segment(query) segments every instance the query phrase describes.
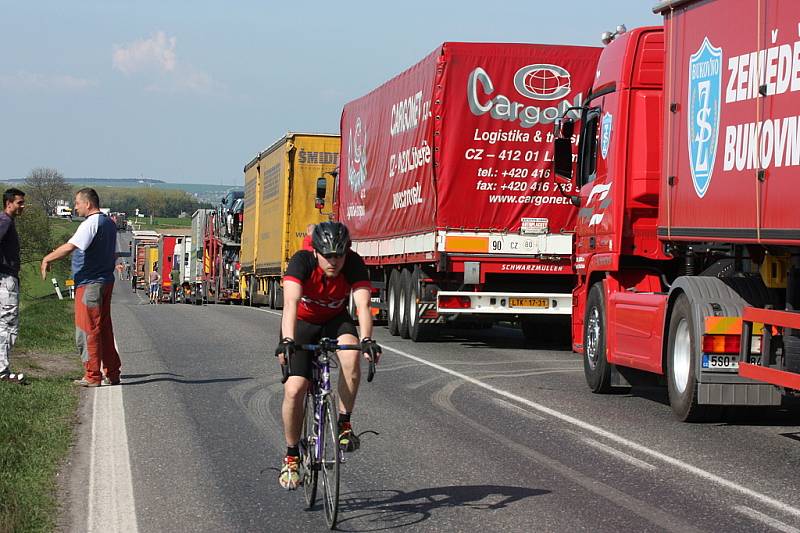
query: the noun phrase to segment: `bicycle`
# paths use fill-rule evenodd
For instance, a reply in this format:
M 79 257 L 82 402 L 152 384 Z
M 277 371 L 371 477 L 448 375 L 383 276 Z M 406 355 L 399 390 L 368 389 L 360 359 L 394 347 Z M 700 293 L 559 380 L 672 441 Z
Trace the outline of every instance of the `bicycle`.
M 318 344 L 302 344 L 302 349 L 312 351 L 312 376 L 304 402 L 304 412 L 300 443 L 300 450 L 304 476 L 302 482 L 307 505 L 310 510 L 316 501 L 318 481 L 318 477 L 321 471 L 324 496 L 324 506 L 326 521 L 331 530 L 335 527 L 338 515 L 339 495 L 340 465 L 344 462 L 343 451 L 339 445 L 338 424 L 338 406 L 330 378 L 330 369 L 337 367 L 333 356 L 340 350 L 358 350 L 361 355 L 361 345 L 339 345 L 337 339 L 321 338 Z M 374 358 L 370 358 L 367 381 L 372 382 L 376 369 Z M 288 358 L 287 365 L 282 365 L 283 383 L 288 379 L 290 370 Z

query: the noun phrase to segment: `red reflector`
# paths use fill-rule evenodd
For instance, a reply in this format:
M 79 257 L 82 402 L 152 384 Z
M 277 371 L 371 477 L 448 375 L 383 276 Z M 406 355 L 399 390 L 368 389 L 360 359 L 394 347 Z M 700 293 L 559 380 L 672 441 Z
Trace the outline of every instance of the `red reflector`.
M 465 296 L 439 296 L 438 298 L 439 308 L 450 309 L 468 309 L 471 307 L 470 298 Z
M 741 339 L 739 335 L 714 335 L 708 334 L 703 336 L 703 353 L 710 353 L 738 354 L 740 351 L 740 345 Z
M 429 309 L 422 314 L 420 318 L 429 319 L 433 319 L 438 318 L 438 314 L 436 310 L 434 309 Z

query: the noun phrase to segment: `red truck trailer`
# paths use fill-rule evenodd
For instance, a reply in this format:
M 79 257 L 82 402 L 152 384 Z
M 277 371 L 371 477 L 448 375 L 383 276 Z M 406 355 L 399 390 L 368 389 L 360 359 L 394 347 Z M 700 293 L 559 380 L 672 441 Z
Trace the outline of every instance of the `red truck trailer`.
M 579 89 L 590 86 L 600 49 L 588 47 L 511 44 L 445 43 L 417 64 L 366 95 L 344 106 L 341 122 L 341 159 L 336 206 L 337 218 L 350 228 L 354 249 L 365 258 L 378 293 L 373 295 L 373 304 L 385 312 L 390 333 L 418 341 L 434 333 L 438 324 L 457 320 L 486 323 L 501 320 L 520 320 L 527 337 L 546 338 L 558 321 L 568 325 L 575 279 L 571 259 L 576 211 L 566 194 L 551 188 L 552 122 L 569 107 L 582 105 L 584 96 Z
M 797 37 L 800 4 L 773 0 L 673 0 L 659 4 L 654 10 L 664 15 L 664 25 L 606 34 L 596 76 L 583 106 L 578 154 L 572 154 L 573 121 L 568 117 L 557 126 L 555 168 L 557 175 L 570 178 L 573 159 L 577 155 L 577 172 L 570 184 L 579 189 L 575 265 L 579 283 L 574 291 L 573 348 L 583 354 L 586 379 L 593 392 L 604 392 L 623 382 L 627 367 L 665 375 L 671 405 L 679 420 L 693 420 L 718 413 L 718 406 L 765 406 L 781 404 L 782 394 L 800 387 L 800 212 L 793 201 L 800 162 L 800 98 L 800 42 Z

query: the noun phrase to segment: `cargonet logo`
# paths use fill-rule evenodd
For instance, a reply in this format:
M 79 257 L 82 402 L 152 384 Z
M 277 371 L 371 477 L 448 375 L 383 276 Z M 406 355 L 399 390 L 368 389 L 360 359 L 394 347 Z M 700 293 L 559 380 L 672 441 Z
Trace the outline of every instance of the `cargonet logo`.
M 366 164 L 367 160 L 366 150 L 367 146 L 367 134 L 366 129 L 363 125 L 359 116 L 356 120 L 355 127 L 349 130 L 348 139 L 347 165 L 348 173 L 348 180 L 352 191 L 357 192 L 362 188 L 366 180 L 367 174 Z
M 567 70 L 557 65 L 545 64 L 534 64 L 519 68 L 514 77 L 514 84 L 517 91 L 522 95 L 531 99 L 544 100 L 557 100 L 566 97 L 571 91 L 571 75 Z

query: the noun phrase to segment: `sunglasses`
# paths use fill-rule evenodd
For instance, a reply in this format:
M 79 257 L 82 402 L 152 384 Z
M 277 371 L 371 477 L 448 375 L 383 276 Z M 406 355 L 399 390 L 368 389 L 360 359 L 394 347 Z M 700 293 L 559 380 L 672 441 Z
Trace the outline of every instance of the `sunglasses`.
M 341 254 L 332 253 L 328 254 L 319 254 L 321 255 L 328 260 L 338 258 L 342 258 L 344 254 Z

